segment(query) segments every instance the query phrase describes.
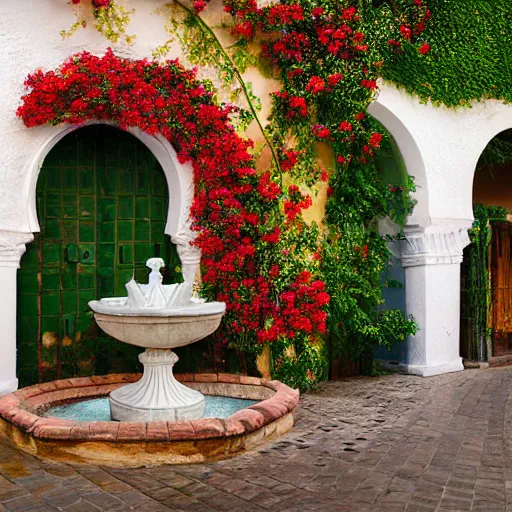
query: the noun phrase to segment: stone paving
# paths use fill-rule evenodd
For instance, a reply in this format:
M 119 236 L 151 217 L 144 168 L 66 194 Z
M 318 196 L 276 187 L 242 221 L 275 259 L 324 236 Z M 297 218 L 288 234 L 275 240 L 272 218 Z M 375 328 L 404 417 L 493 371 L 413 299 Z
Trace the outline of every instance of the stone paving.
M 186 466 L 167 466 L 126 469 L 46 463 L 17 451 L 5 444 L 0 444 L 0 511 L 48 511 L 63 510 L 68 512 L 127 511 L 245 512 L 268 511 L 290 512 L 294 511 L 375 511 L 379 512 L 512 511 L 512 401 L 508 399 L 512 389 L 512 367 L 486 370 L 474 370 L 424 379 L 411 376 L 392 375 L 375 378 L 357 378 L 323 384 L 317 391 L 302 398 L 295 428 L 288 435 L 256 452 L 219 462 Z

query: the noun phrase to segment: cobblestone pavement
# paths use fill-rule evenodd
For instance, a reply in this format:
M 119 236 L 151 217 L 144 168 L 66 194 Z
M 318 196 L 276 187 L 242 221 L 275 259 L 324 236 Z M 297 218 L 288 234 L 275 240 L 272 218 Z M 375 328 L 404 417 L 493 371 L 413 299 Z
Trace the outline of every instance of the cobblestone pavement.
M 511 367 L 486 370 L 472 370 L 425 379 L 409 376 L 392 375 L 375 378 L 357 378 L 323 384 L 319 391 L 303 396 L 295 428 L 282 439 L 255 452 L 226 461 L 198 465 L 149 467 L 138 469 L 115 469 L 47 463 L 0 444 L 0 511 L 63 511 L 74 512 L 135 510 L 156 512 L 168 510 L 192 512 L 315 511 L 374 511 L 383 512 L 406 511 L 512 511 L 512 464 L 510 448 L 512 437 L 512 371 Z

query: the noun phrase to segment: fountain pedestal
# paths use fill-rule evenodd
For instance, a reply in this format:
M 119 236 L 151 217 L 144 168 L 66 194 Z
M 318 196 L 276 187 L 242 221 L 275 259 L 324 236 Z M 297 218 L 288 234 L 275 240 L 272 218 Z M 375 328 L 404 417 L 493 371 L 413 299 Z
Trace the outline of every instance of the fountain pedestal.
M 148 348 L 139 355 L 139 359 L 144 366 L 144 373 L 140 380 L 112 391 L 109 397 L 112 419 L 119 421 L 179 421 L 199 419 L 204 416 L 205 406 L 205 398 L 201 393 L 179 383 L 174 377 L 172 371 L 173 366 L 178 361 L 178 357 L 171 349 L 158 349 Z

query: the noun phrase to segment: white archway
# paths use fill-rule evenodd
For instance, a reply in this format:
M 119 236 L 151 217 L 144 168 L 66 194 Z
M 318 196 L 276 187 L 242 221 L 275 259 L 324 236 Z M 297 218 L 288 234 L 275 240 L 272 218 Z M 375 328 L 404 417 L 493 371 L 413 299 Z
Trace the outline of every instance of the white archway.
M 126 131 L 141 141 L 153 154 L 163 169 L 167 182 L 169 198 L 169 207 L 165 229 L 165 233 L 170 236 L 172 241 L 177 247 L 182 266 L 183 275 L 186 280 L 193 280 L 197 272 L 201 256 L 199 249 L 190 245 L 195 236 L 190 228 L 190 209 L 194 196 L 194 175 L 191 163 L 181 164 L 178 160 L 176 151 L 163 135 L 152 136 L 137 128 L 131 128 Z M 28 206 L 27 215 L 29 228 L 32 233 L 39 232 L 39 221 L 37 217 L 36 200 L 36 190 L 39 173 L 46 157 L 51 150 L 55 146 L 67 135 L 81 128 L 95 124 L 105 124 L 116 127 L 114 123 L 89 122 L 79 125 L 58 125 L 42 145 L 30 164 L 28 174 Z
M 391 110 L 389 105 L 379 101 L 379 96 L 373 101 L 368 108 L 368 112 L 384 126 L 394 138 L 403 159 L 408 174 L 413 177 L 417 189 L 413 196 L 416 203 L 412 214 L 409 220 L 410 224 L 422 224 L 429 222 L 430 218 L 428 206 L 428 184 L 424 161 L 421 152 L 413 135 L 397 114 Z
M 20 140 L 24 140 L 23 171 L 19 174 L 25 176 L 24 182 L 17 195 L 20 208 L 12 217 L 5 220 L 6 228 L 0 230 L 0 281 L 2 285 L 2 293 L 0 297 L 0 335 L 2 354 L 0 361 L 0 395 L 11 392 L 19 387 L 16 374 L 17 328 L 17 270 L 26 247 L 33 239 L 33 233 L 40 230 L 36 207 L 36 189 L 38 177 L 45 158 L 53 147 L 68 134 L 89 124 L 102 124 L 100 123 L 87 123 L 82 125 L 73 125 L 43 126 L 29 130 L 20 128 Z M 179 164 L 176 152 L 170 143 L 162 136 L 151 136 L 136 128 L 127 130 L 149 148 L 160 164 L 165 174 L 168 186 L 169 206 L 165 231 L 176 245 L 181 262 L 183 275 L 186 280 L 192 281 L 198 272 L 200 261 L 200 250 L 190 245 L 195 236 L 190 227 L 190 210 L 193 199 L 194 187 L 192 164 Z
M 409 373 L 425 376 L 462 370 L 463 366 L 459 353 L 459 313 L 460 289 L 459 274 L 463 248 L 469 243 L 467 228 L 471 226 L 472 212 L 465 196 L 461 197 L 449 192 L 461 185 L 457 176 L 440 174 L 440 165 L 445 154 L 440 148 L 449 148 L 450 140 L 445 131 L 451 129 L 446 120 L 456 123 L 461 120 L 444 109 L 423 104 L 417 99 L 389 84 L 380 83 L 381 91 L 367 111 L 384 125 L 394 138 L 403 158 L 408 174 L 414 177 L 418 189 L 413 198 L 417 201 L 413 212 L 407 220 L 404 239 L 395 253 L 399 258 L 405 270 L 405 300 L 407 313 L 413 316 L 419 328 L 417 334 L 409 337 L 401 351 L 399 367 Z M 452 159 L 446 159 L 447 163 L 454 165 Z M 464 164 L 471 156 L 465 155 Z
M 165 174 L 168 186 L 169 205 L 165 233 L 171 236 L 171 240 L 176 245 L 182 265 L 183 276 L 187 280 L 193 280 L 197 272 L 200 260 L 200 250 L 191 246 L 190 242 L 194 239 L 194 235 L 190 228 L 190 209 L 192 204 L 194 191 L 193 171 L 191 163 L 182 164 L 178 161 L 176 151 L 169 142 L 162 135 L 152 136 L 137 128 L 129 128 L 127 132 L 139 139 L 153 154 L 160 164 Z M 46 157 L 53 147 L 67 135 L 86 126 L 94 124 L 105 124 L 116 127 L 114 123 L 91 122 L 78 125 L 58 125 L 41 147 L 33 159 L 29 167 L 28 194 L 28 208 L 27 215 L 29 228 L 32 233 L 40 230 L 36 206 L 36 190 L 39 173 Z

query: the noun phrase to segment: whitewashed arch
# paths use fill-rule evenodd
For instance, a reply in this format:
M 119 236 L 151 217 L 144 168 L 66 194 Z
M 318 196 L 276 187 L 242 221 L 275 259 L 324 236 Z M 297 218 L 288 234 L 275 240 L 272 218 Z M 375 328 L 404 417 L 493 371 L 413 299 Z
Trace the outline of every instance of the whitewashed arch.
M 502 110 L 500 109 L 493 117 L 490 123 L 482 131 L 480 139 L 477 142 L 474 147 L 473 163 L 472 167 L 471 184 L 473 190 L 475 175 L 477 168 L 478 161 L 484 151 L 490 142 L 497 136 L 504 131 L 512 129 L 512 108 L 507 108 L 508 106 Z
M 165 174 L 168 186 L 169 205 L 165 229 L 165 233 L 171 236 L 172 242 L 176 244 L 181 261 L 184 278 L 188 280 L 193 280 L 198 268 L 200 260 L 200 253 L 198 249 L 190 246 L 190 242 L 194 239 L 194 235 L 190 228 L 190 210 L 193 199 L 194 190 L 193 171 L 191 163 L 181 164 L 178 160 L 175 149 L 162 135 L 152 136 L 137 128 L 131 128 L 126 131 L 137 138 L 150 150 L 161 166 Z M 41 168 L 48 153 L 67 135 L 86 126 L 93 124 L 106 124 L 117 127 L 114 123 L 89 122 L 79 125 L 59 125 L 49 132 L 48 136 L 34 157 L 29 163 L 28 176 L 28 208 L 27 215 L 30 232 L 39 232 L 40 229 L 36 206 L 36 191 L 38 178 Z
M 417 189 L 413 196 L 416 203 L 415 207 L 410 219 L 410 223 L 423 225 L 429 221 L 429 203 L 428 184 L 424 161 L 420 150 L 414 136 L 403 121 L 400 119 L 398 109 L 392 109 L 391 105 L 386 105 L 379 94 L 368 108 L 368 112 L 383 125 L 391 134 L 395 140 L 403 159 L 408 174 L 413 177 Z

